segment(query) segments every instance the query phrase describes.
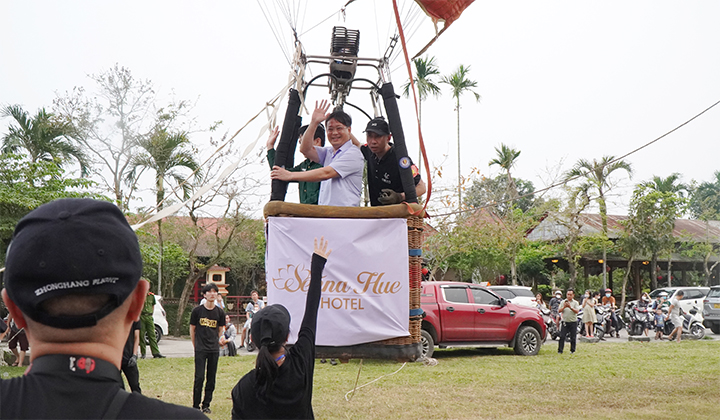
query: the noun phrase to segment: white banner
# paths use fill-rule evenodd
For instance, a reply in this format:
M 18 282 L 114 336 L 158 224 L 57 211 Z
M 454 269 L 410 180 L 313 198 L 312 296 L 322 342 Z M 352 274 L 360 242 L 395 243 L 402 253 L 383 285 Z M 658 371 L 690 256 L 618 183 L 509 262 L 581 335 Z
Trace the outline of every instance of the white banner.
M 315 239 L 324 236 L 332 250 L 325 267 L 322 279 L 322 293 L 318 317 L 316 345 L 347 346 L 398 337 L 408 336 L 409 296 L 409 284 L 407 226 L 405 219 L 329 219 L 286 217 L 269 217 L 266 264 L 268 304 L 282 303 L 291 313 L 290 343 L 296 342 L 305 307 L 307 290 L 310 280 L 310 268 Z

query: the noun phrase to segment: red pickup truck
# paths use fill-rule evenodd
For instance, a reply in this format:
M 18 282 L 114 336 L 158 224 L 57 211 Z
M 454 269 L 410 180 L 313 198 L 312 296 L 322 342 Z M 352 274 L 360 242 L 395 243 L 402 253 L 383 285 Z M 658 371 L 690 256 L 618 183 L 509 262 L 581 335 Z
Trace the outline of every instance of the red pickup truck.
M 506 346 L 513 347 L 518 355 L 537 355 L 546 336 L 546 328 L 538 309 L 516 305 L 495 294 L 490 290 L 479 285 L 459 282 L 422 282 L 421 306 L 425 314 L 422 322 L 421 341 L 423 357 L 431 357 L 435 345 L 446 346 L 460 346 L 493 347 Z

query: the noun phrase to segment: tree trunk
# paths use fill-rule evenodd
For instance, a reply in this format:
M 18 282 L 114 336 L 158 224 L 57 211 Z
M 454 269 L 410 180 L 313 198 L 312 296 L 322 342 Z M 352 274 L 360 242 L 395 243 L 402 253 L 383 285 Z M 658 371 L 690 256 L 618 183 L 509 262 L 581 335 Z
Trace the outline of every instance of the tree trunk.
M 603 243 L 603 262 L 602 266 L 603 274 L 603 290 L 608 288 L 607 283 L 608 285 L 607 278 L 607 260 L 606 243 Z
M 162 268 L 164 255 L 162 229 L 162 219 L 157 221 L 158 229 L 159 258 L 157 269 L 158 281 L 158 294 L 163 297 L 162 284 Z M 157 188 L 156 197 L 156 211 L 160 211 L 162 208 L 162 203 L 164 200 L 164 191 L 163 178 L 157 174 L 156 183 Z
M 621 299 L 621 303 L 620 307 L 621 309 L 621 313 L 624 317 L 624 312 L 626 297 L 626 286 L 632 270 L 632 266 L 634 259 L 634 255 L 631 255 L 628 261 L 626 272 L 623 278 L 622 287 Z
M 568 260 L 569 264 L 568 265 L 570 277 L 569 282 L 569 288 L 575 289 L 576 285 L 577 277 L 577 270 L 574 261 L 571 259 Z
M 657 289 L 658 285 L 657 278 L 657 254 L 653 253 L 651 260 L 651 274 L 650 272 L 652 289 L 653 290 Z
M 158 235 L 159 253 L 159 257 L 157 269 L 157 281 L 158 289 L 157 293 L 161 296 L 165 296 L 162 290 L 162 266 L 164 255 L 163 245 L 162 226 L 162 219 L 157 221 L 158 229 Z
M 173 332 L 173 336 L 179 337 L 182 324 L 184 311 L 189 299 L 193 287 L 196 281 L 204 275 L 204 270 L 201 270 L 196 273 L 193 273 L 195 267 L 191 267 L 191 273 L 187 278 L 179 301 L 177 311 Z
M 719 262 L 720 264 L 720 259 L 717 261 L 711 266 L 709 266 L 709 260 L 711 256 L 712 252 L 713 251 L 711 251 L 706 254 L 703 262 L 703 266 L 705 275 L 705 282 L 704 286 L 709 286 L 711 278 L 712 272 L 718 264 Z
M 511 262 L 511 277 L 512 285 L 515 286 L 518 284 L 517 281 L 517 268 L 516 259 L 514 256 Z
M 459 95 L 456 102 L 457 118 L 457 140 L 458 162 L 458 196 L 459 198 L 458 209 L 462 209 L 462 191 L 461 168 L 461 159 L 460 144 L 461 146 L 460 137 L 460 112 Z
M 422 101 L 421 98 L 418 102 L 418 121 L 420 129 L 421 132 L 422 128 Z M 418 144 L 419 148 L 418 153 L 418 163 L 417 161 L 418 173 L 422 172 L 421 171 L 422 163 L 422 147 L 421 149 L 419 142 Z
M 668 265 L 667 276 L 668 274 L 667 283 L 667 287 L 671 287 L 673 285 L 671 284 L 672 278 L 672 255 L 670 255 L 670 257 L 668 259 Z

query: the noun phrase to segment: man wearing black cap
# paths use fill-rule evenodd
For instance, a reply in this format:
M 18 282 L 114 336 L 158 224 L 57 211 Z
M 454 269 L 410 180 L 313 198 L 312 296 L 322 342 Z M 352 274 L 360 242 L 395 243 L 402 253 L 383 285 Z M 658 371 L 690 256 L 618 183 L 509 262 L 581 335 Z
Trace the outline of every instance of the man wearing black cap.
M 384 118 L 378 117 L 370 120 L 365 129 L 367 144 L 361 146 L 358 140 L 353 136 L 353 143 L 359 147 L 367 163 L 368 184 L 371 206 L 398 204 L 406 200 L 400 176 L 399 166 L 401 163 L 395 153 L 395 146 L 390 142 L 391 136 L 388 125 Z M 412 171 L 417 196 L 419 197 L 425 193 L 426 187 L 417 168 L 407 156 L 407 163 Z
M 17 225 L 7 252 L 4 281 L 3 300 L 19 327 L 25 328 L 32 348 L 31 364 L 24 376 L 0 381 L 0 418 L 205 418 L 201 412 L 124 391 L 120 371 L 123 349 L 133 322 L 138 320 L 149 284 L 139 281 L 143 265 L 137 239 L 120 210 L 111 203 L 87 199 L 61 199 L 41 206 L 24 217 Z
M 318 204 L 318 200 L 320 188 L 320 182 L 298 181 L 299 199 L 301 204 Z M 271 170 L 275 164 L 275 151 L 274 146 L 280 131 L 276 126 L 271 133 L 266 144 L 267 148 L 267 159 Z M 304 172 L 324 167 L 321 164 L 306 158 L 302 163 L 286 170 L 290 172 Z M 316 129 L 313 140 L 313 146 L 324 147 L 325 143 L 325 129 L 320 123 Z M 299 129 L 299 142 L 302 144 L 304 134 L 308 127 L 306 124 Z

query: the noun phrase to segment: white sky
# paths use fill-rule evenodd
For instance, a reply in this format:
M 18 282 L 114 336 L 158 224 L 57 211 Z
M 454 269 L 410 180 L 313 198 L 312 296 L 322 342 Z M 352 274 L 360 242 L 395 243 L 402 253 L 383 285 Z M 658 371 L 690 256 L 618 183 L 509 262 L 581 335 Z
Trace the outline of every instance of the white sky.
M 501 141 L 522 151 L 513 174 L 543 188 L 548 168 L 567 170 L 579 159 L 624 154 L 661 135 L 720 100 L 720 24 L 720 1 L 488 1 L 476 0 L 427 53 L 436 57 L 441 73 L 448 74 L 460 64 L 470 65 L 470 78 L 478 82 L 479 104 L 468 94 L 461 99 L 462 174 L 468 175 L 474 166 L 486 175 L 495 176 L 499 169 L 486 166 Z M 199 100 L 196 110 L 200 122 L 224 121 L 224 130 L 234 133 L 286 83 L 290 68 L 256 1 L 135 1 L 113 2 L 81 1 L 0 1 L 0 104 L 19 104 L 34 113 L 38 107 L 50 108 L 55 95 L 78 86 L 93 87 L 86 75 L 102 72 L 117 63 L 131 69 L 135 77 L 152 80 L 161 94 Z M 719 165 L 720 105 L 686 127 L 627 159 L 637 170 L 632 182 L 623 181 L 611 203 L 610 212 L 624 214 L 633 183 L 679 171 L 685 180 L 708 181 Z M 380 57 L 385 50 L 394 21 L 389 0 L 357 0 L 346 9 L 346 22 L 337 15 L 300 36 L 308 54 L 327 55 L 333 24 L 361 30 L 360 57 Z M 456 182 L 456 126 L 454 104 L 447 85 L 442 85 L 444 96 L 423 103 L 423 130 L 432 166 L 443 165 L 444 177 L 437 184 L 448 188 Z M 296 2 L 301 5 L 298 29 L 301 34 L 342 7 L 346 0 Z M 411 102 L 403 98 L 400 103 L 410 156 L 417 161 L 418 149 Z M 409 49 L 412 55 L 430 39 L 433 30 L 430 19 L 422 16 L 407 25 L 421 28 L 410 38 Z M 408 80 L 401 57 L 392 64 L 396 92 Z M 254 139 L 263 121 L 249 127 L 237 140 L 241 150 Z M 356 122 L 354 133 L 361 133 L 367 120 L 358 112 L 350 110 Z M 310 89 L 307 100 L 325 99 L 325 89 Z M 353 93 L 351 102 L 367 104 L 366 92 Z M 204 148 L 208 135 L 198 134 L 192 141 Z M 289 26 L 284 23 L 282 41 L 289 46 Z M 397 1 L 406 8 L 419 9 L 409 0 Z M 296 189 L 288 191 L 288 201 L 296 201 Z M 9 118 L 0 122 L 0 132 L 5 132 Z M 261 0 L 261 4 L 273 8 L 276 2 Z M 265 142 L 265 135 L 255 148 L 259 153 Z M 281 19 L 275 10 L 269 15 Z

